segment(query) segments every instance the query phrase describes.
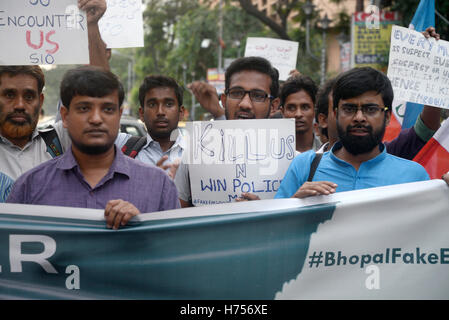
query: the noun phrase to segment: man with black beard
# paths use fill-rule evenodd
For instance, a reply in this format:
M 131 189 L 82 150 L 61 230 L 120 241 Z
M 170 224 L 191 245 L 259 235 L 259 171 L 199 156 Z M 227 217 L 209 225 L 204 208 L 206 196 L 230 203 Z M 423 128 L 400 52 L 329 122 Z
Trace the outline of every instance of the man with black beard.
M 115 146 L 114 142 L 118 134 L 124 96 L 123 86 L 115 75 L 104 69 L 86 66 L 68 71 L 61 82 L 60 94 L 63 105 L 61 109 L 62 122 L 68 133 L 72 142 L 71 147 L 61 156 L 48 161 L 28 171 L 17 179 L 6 202 L 16 203 L 104 209 L 107 226 L 116 229 L 126 224 L 134 216 L 142 212 L 152 212 L 179 208 L 178 193 L 173 182 L 164 171 L 126 156 Z
M 340 141 L 335 144 L 329 152 L 324 153 L 313 177 L 312 181 L 308 181 L 311 165 L 316 153 L 312 151 L 302 153 L 293 160 L 280 186 L 275 198 L 295 197 L 300 198 L 317 195 L 327 195 L 332 193 L 419 181 L 428 180 L 429 176 L 423 167 L 417 163 L 388 154 L 382 141 L 385 129 L 390 120 L 393 97 L 393 91 L 390 81 L 383 73 L 371 68 L 354 68 L 338 76 L 333 87 L 333 95 L 334 111 L 336 115 L 338 134 Z

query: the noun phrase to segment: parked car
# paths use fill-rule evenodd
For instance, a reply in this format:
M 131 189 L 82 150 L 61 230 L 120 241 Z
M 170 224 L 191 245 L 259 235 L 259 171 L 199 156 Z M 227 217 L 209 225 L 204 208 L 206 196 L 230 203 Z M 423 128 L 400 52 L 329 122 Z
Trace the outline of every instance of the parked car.
M 120 123 L 120 131 L 126 133 L 133 135 L 140 136 L 146 136 L 147 133 L 145 125 L 141 120 L 130 116 L 126 116 L 124 114 L 121 118 Z

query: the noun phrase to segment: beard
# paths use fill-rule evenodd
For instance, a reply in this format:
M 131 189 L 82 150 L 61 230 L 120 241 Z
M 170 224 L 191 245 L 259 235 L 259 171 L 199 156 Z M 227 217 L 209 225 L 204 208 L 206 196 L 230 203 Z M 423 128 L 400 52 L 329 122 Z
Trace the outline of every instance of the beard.
M 15 122 L 12 118 L 19 113 L 16 112 L 12 112 L 5 115 L 1 114 L 0 117 L 0 122 L 1 132 L 4 137 L 11 139 L 22 139 L 29 138 L 32 134 L 36 127 L 38 120 L 37 116 L 39 111 L 38 109 L 37 112 L 33 117 L 26 113 L 20 113 L 20 115 L 26 118 L 26 122 Z
M 110 141 L 106 142 L 102 144 L 89 145 L 75 139 L 74 140 L 72 136 L 69 131 L 68 133 L 70 138 L 73 146 L 80 151 L 85 154 L 92 155 L 99 155 L 105 153 L 109 150 L 114 146 L 115 138 Z
M 171 136 L 171 132 L 167 131 L 163 131 L 149 130 L 149 133 L 151 137 L 155 140 L 160 139 L 165 139 L 170 137 Z
M 337 118 L 337 129 L 340 140 L 343 146 L 347 151 L 353 155 L 357 155 L 367 153 L 371 151 L 382 143 L 382 140 L 385 132 L 386 126 L 386 116 L 382 126 L 379 130 L 374 131 L 372 126 L 368 125 L 365 126 L 361 125 L 356 125 L 354 126 L 348 125 L 345 131 L 339 123 Z M 368 131 L 368 135 L 364 136 L 356 136 L 349 133 L 352 129 L 356 129 L 358 128 L 362 128 Z
M 177 129 L 177 125 L 176 127 L 172 126 L 162 129 L 152 129 L 151 126 L 147 126 L 149 135 L 155 140 L 162 140 L 170 138 L 171 135 L 174 130 Z
M 98 145 L 89 145 L 85 144 L 72 140 L 72 144 L 79 150 L 83 153 L 85 154 L 92 155 L 99 155 L 107 152 L 112 146 L 113 148 L 114 143 Z

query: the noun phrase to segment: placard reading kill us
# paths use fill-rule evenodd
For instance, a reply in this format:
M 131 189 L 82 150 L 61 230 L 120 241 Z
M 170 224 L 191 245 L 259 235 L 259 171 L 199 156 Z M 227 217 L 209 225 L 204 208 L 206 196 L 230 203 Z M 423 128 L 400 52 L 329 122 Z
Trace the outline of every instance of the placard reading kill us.
M 437 41 L 433 38 L 427 39 L 419 32 L 404 27 L 394 26 L 392 30 L 388 72 L 388 76 L 391 81 L 394 91 L 395 99 L 403 100 L 426 105 L 449 109 L 449 42 L 442 40 Z
M 77 0 L 14 0 L 14 1 L 0 1 L 0 42 L 4 46 L 0 53 L 0 65 L 41 65 L 70 64 L 89 64 L 89 59 L 87 29 L 87 21 L 85 12 L 78 9 Z
M 262 199 L 272 199 L 277 191 L 288 167 L 295 156 L 295 119 L 261 119 L 259 120 L 238 120 L 193 122 L 187 123 L 186 128 L 189 135 L 189 146 L 183 156 L 183 161 L 188 163 L 190 175 L 192 202 L 195 206 L 232 202 L 244 192 L 256 194 Z

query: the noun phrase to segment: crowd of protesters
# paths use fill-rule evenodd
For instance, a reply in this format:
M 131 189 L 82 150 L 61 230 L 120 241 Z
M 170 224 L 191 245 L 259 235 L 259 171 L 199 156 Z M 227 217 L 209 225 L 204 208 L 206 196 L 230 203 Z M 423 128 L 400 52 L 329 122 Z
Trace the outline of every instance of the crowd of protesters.
M 98 21 L 106 10 L 105 0 L 79 0 L 80 9 L 86 10 L 88 21 L 89 48 L 91 65 L 74 68 L 66 73 L 60 85 L 60 119 L 50 128 L 38 130 L 37 125 L 44 100 L 45 78 L 40 66 L 0 66 L 0 202 L 51 205 L 103 209 L 107 226 L 115 229 L 127 224 L 132 217 L 142 212 L 146 213 L 192 206 L 191 183 L 189 165 L 180 160 L 186 148 L 177 125 L 184 115 L 183 90 L 176 80 L 163 75 L 148 75 L 139 88 L 139 114 L 147 129 L 147 137 L 135 139 L 129 134 L 119 133 L 120 119 L 123 110 L 124 90 L 119 78 L 109 71 L 108 53 L 98 31 Z M 383 73 L 371 68 L 355 68 L 340 74 L 319 88 L 310 77 L 293 70 L 289 79 L 281 84 L 278 72 L 267 59 L 257 57 L 246 57 L 235 60 L 227 69 L 225 75 L 225 92 L 219 96 L 214 87 L 205 82 L 195 81 L 188 86 L 201 105 L 218 120 L 265 119 L 282 117 L 295 119 L 296 153 L 274 198 L 301 198 L 338 192 L 427 180 L 429 176 L 422 166 L 411 160 L 440 127 L 440 109 L 426 105 L 412 128 L 403 130 L 392 142 L 382 143 L 384 134 L 392 115 L 393 91 L 390 81 Z M 258 195 L 243 192 L 236 201 L 258 200 Z M 440 38 L 433 27 L 423 32 L 426 37 Z M 441 177 L 449 184 L 449 173 Z

